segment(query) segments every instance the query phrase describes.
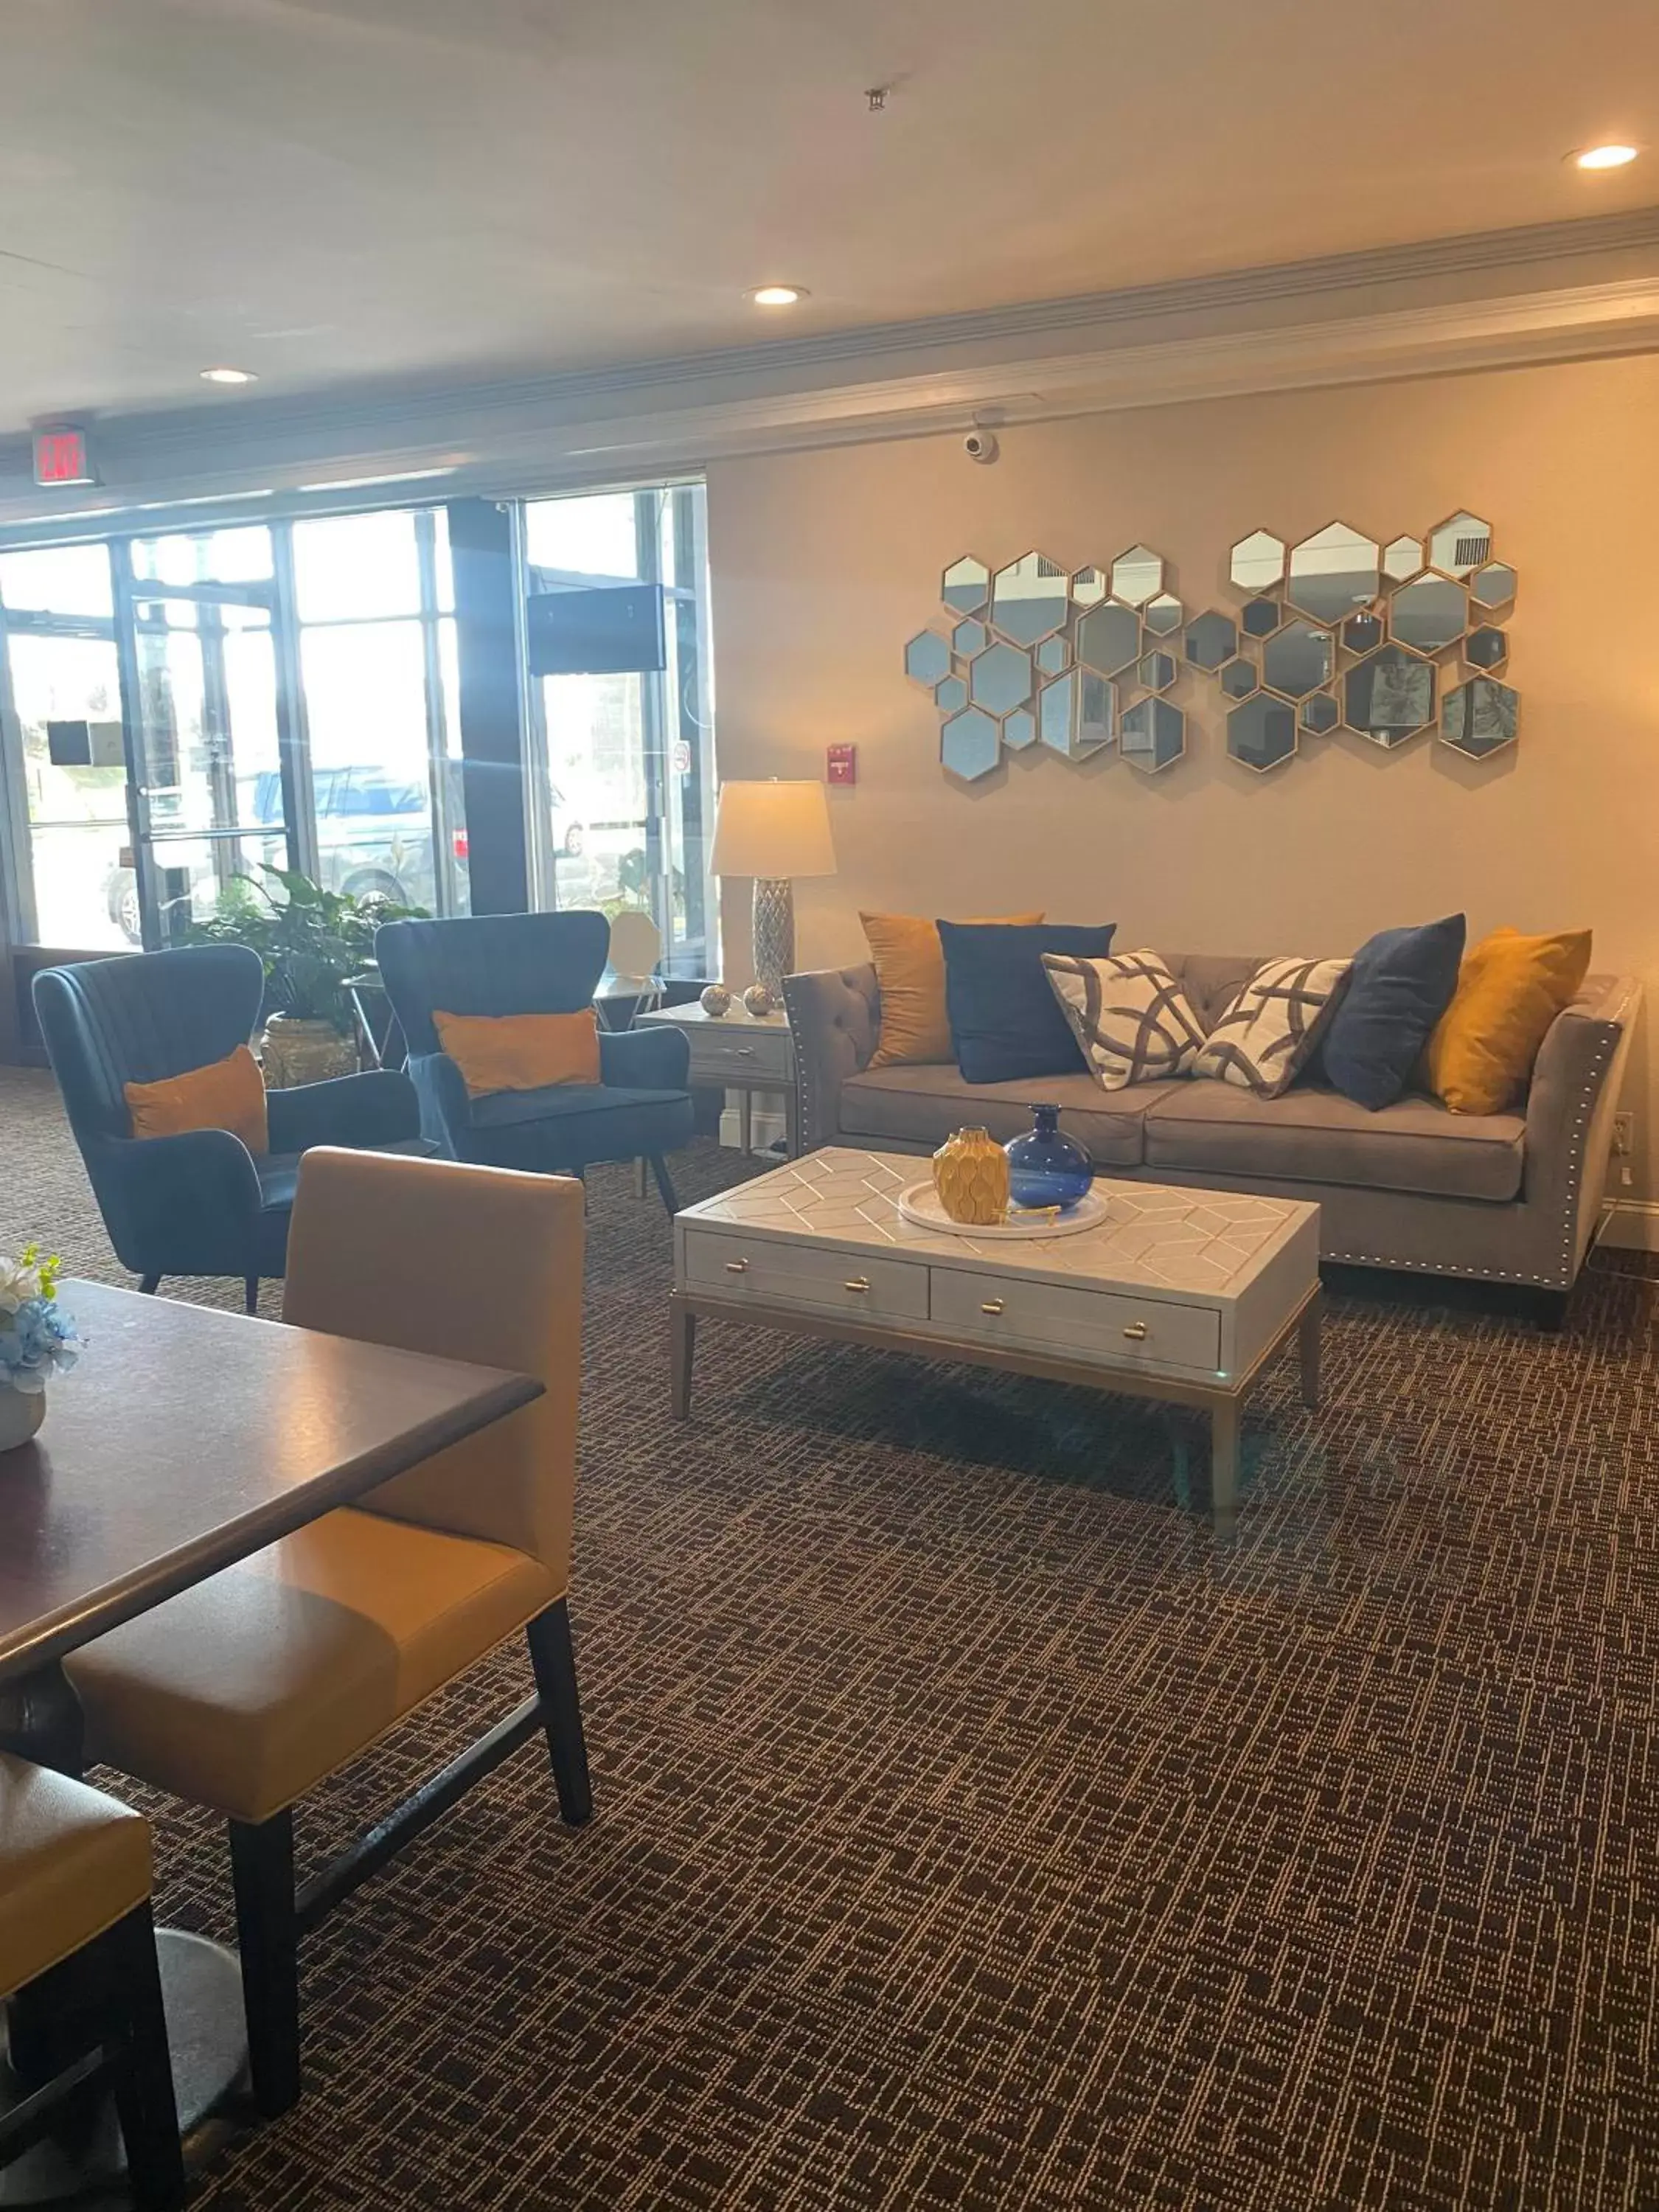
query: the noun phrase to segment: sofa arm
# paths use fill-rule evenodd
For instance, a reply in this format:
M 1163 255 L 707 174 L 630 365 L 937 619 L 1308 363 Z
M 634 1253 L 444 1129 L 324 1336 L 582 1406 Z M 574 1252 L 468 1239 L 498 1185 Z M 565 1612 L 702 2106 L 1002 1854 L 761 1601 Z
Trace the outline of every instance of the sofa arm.
M 1541 1278 L 1561 1288 L 1571 1287 L 1595 1232 L 1604 1192 L 1613 1129 L 1641 998 L 1640 986 L 1633 978 L 1595 976 L 1552 1024 L 1537 1056 L 1526 1109 L 1526 1201 L 1540 1209 L 1540 1241 L 1534 1255 Z
M 798 974 L 784 978 L 784 999 L 795 1053 L 799 1140 L 802 1152 L 836 1141 L 840 1133 L 839 1102 L 842 1084 L 869 1065 L 878 1038 L 880 1000 L 874 966 L 866 963 L 855 968 Z
M 88 1148 L 88 1165 L 112 1243 L 123 1264 L 139 1274 L 246 1274 L 253 1272 L 262 1194 L 253 1158 L 241 1139 L 225 1129 L 207 1128 L 156 1139 L 106 1139 Z
M 602 1083 L 608 1086 L 636 1090 L 685 1091 L 689 1083 L 690 1044 L 684 1031 L 665 1023 L 626 1031 L 600 1032 L 599 1039 Z
M 360 1148 L 401 1142 L 420 1134 L 420 1104 L 411 1080 L 402 1073 L 382 1069 L 268 1092 L 267 1103 L 271 1150 L 279 1152 L 300 1152 L 317 1145 Z

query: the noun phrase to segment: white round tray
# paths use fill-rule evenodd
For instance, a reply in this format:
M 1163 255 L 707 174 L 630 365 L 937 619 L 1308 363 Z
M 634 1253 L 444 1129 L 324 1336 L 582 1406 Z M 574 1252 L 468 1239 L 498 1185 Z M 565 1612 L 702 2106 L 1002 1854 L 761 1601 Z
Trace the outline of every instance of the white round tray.
M 946 1213 L 931 1182 L 911 1185 L 900 1193 L 896 1204 L 902 1218 L 927 1231 L 983 1240 L 1027 1240 L 1067 1236 L 1101 1225 L 1109 1217 L 1109 1200 L 1097 1190 L 1091 1189 L 1069 1211 L 1012 1212 L 1002 1223 L 988 1225 L 957 1222 Z

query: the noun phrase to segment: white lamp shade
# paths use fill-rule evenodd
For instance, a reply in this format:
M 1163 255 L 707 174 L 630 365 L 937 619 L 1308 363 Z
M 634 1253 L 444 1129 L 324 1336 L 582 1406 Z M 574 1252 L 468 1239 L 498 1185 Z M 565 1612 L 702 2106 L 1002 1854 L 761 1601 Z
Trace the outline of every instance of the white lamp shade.
M 782 879 L 835 874 L 836 864 L 823 786 L 816 781 L 726 782 L 720 789 L 710 866 L 716 876 Z

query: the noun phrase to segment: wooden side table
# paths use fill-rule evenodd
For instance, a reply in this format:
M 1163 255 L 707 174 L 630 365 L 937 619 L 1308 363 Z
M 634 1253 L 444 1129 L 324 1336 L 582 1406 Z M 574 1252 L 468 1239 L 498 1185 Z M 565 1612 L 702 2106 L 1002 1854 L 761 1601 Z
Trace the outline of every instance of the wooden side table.
M 784 1100 L 787 1155 L 793 1159 L 799 1152 L 794 1050 L 786 1014 L 781 1011 L 757 1018 L 737 1006 L 723 1017 L 712 1017 L 696 1004 L 641 1013 L 635 1026 L 673 1025 L 685 1033 L 690 1046 L 690 1084 L 734 1091 L 739 1094 L 740 1144 L 745 1154 L 752 1149 L 752 1098 L 757 1095 Z

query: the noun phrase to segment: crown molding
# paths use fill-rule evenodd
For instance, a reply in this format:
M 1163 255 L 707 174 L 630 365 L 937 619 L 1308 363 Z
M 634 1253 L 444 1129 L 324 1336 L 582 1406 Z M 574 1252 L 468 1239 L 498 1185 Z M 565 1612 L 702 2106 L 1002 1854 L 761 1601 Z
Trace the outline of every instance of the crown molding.
M 297 486 L 328 477 L 446 474 L 444 489 L 503 495 L 615 482 L 647 470 L 695 469 L 714 459 L 961 430 L 977 414 L 1010 423 L 1245 393 L 1441 374 L 1659 349 L 1659 206 L 1609 216 L 1468 236 L 1105 293 L 545 377 L 507 380 L 441 390 L 386 390 L 312 402 L 251 401 L 105 420 L 94 432 L 104 488 L 63 495 L 64 521 L 31 483 L 27 441 L 0 441 L 0 539 L 85 536 L 112 526 L 169 527 L 210 519 L 187 503 L 258 494 L 248 512 L 270 514 L 270 495 L 310 508 L 366 504 L 363 491 L 298 497 Z M 396 482 L 374 488 L 375 500 L 398 497 Z

